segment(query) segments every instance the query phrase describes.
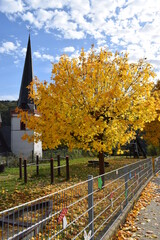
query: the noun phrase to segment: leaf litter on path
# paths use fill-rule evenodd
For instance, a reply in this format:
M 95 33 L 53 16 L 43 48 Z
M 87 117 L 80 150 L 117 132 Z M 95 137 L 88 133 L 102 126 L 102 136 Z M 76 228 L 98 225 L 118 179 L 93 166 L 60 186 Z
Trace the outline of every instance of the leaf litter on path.
M 142 230 L 145 231 L 145 228 L 146 224 L 151 224 L 153 217 L 155 221 L 156 219 L 154 215 L 155 215 L 155 213 L 149 214 L 151 215 L 148 214 L 144 216 L 140 226 L 135 223 L 139 222 L 140 223 L 139 217 L 144 211 L 149 204 L 150 206 L 150 204 L 153 199 L 156 203 L 160 203 L 160 192 L 157 191 L 159 187 L 157 184 L 152 181 L 148 183 L 148 184 L 142 192 L 139 199 L 135 204 L 133 208 L 129 213 L 124 224 L 120 226 L 120 228 L 117 233 L 112 239 L 113 240 L 131 240 L 150 239 L 155 239 L 159 237 L 151 230 L 146 230 L 145 238 L 141 238 L 141 234 Z M 156 222 L 155 225 L 156 227 Z

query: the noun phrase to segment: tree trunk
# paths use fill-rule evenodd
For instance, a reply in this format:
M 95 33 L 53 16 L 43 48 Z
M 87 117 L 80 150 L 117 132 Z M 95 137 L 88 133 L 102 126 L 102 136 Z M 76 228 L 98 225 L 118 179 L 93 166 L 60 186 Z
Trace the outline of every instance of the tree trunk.
M 99 174 L 101 175 L 105 173 L 104 162 L 104 153 L 103 152 L 99 152 Z
M 103 152 L 99 152 L 99 174 L 101 175 L 105 173 L 104 162 L 104 153 Z M 103 187 L 105 183 L 105 179 L 104 175 L 101 177 L 102 181 L 102 185 Z

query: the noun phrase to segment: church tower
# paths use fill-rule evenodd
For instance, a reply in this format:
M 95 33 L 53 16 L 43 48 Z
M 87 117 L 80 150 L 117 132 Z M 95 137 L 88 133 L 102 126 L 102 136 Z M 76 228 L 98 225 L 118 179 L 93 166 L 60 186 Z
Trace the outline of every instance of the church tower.
M 27 129 L 25 125 L 21 120 L 21 119 L 16 116 L 18 115 L 15 111 L 11 111 L 11 149 L 14 155 L 25 157 L 27 158 L 32 156 L 33 154 L 36 155 L 42 156 L 42 144 L 41 142 L 35 143 L 36 142 L 29 143 L 26 141 L 22 140 L 22 136 L 27 132 L 27 134 L 31 135 L 35 134 L 31 130 Z M 30 36 L 29 34 L 27 49 L 26 55 L 23 72 L 20 90 L 18 102 L 17 107 L 27 111 L 31 114 L 35 114 L 35 106 L 33 102 L 29 97 L 29 92 L 28 85 L 32 82 L 33 76 L 32 62 L 31 45 Z

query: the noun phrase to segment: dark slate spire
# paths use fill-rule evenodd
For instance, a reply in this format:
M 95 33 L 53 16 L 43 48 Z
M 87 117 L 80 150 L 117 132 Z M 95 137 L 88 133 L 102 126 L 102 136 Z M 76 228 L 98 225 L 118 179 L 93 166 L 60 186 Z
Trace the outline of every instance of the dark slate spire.
M 31 45 L 30 39 L 30 35 L 29 34 L 27 49 L 25 61 L 23 72 L 23 74 L 22 78 L 20 91 L 18 103 L 18 107 L 24 109 L 28 109 L 32 110 L 34 109 L 34 105 L 32 101 L 30 100 L 28 96 L 29 96 L 29 89 L 27 87 L 32 81 L 33 77 L 32 62 Z

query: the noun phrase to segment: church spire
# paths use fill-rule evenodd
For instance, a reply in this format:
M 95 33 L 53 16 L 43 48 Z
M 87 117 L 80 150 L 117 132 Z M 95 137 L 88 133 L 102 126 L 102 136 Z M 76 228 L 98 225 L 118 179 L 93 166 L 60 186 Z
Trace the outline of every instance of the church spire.
M 22 78 L 20 91 L 18 103 L 18 107 L 24 109 L 28 109 L 32 110 L 34 109 L 34 105 L 30 98 L 29 97 L 29 89 L 27 88 L 30 83 L 32 82 L 33 76 L 32 62 L 31 45 L 30 36 L 29 34 L 27 49 L 25 61 L 23 72 Z

